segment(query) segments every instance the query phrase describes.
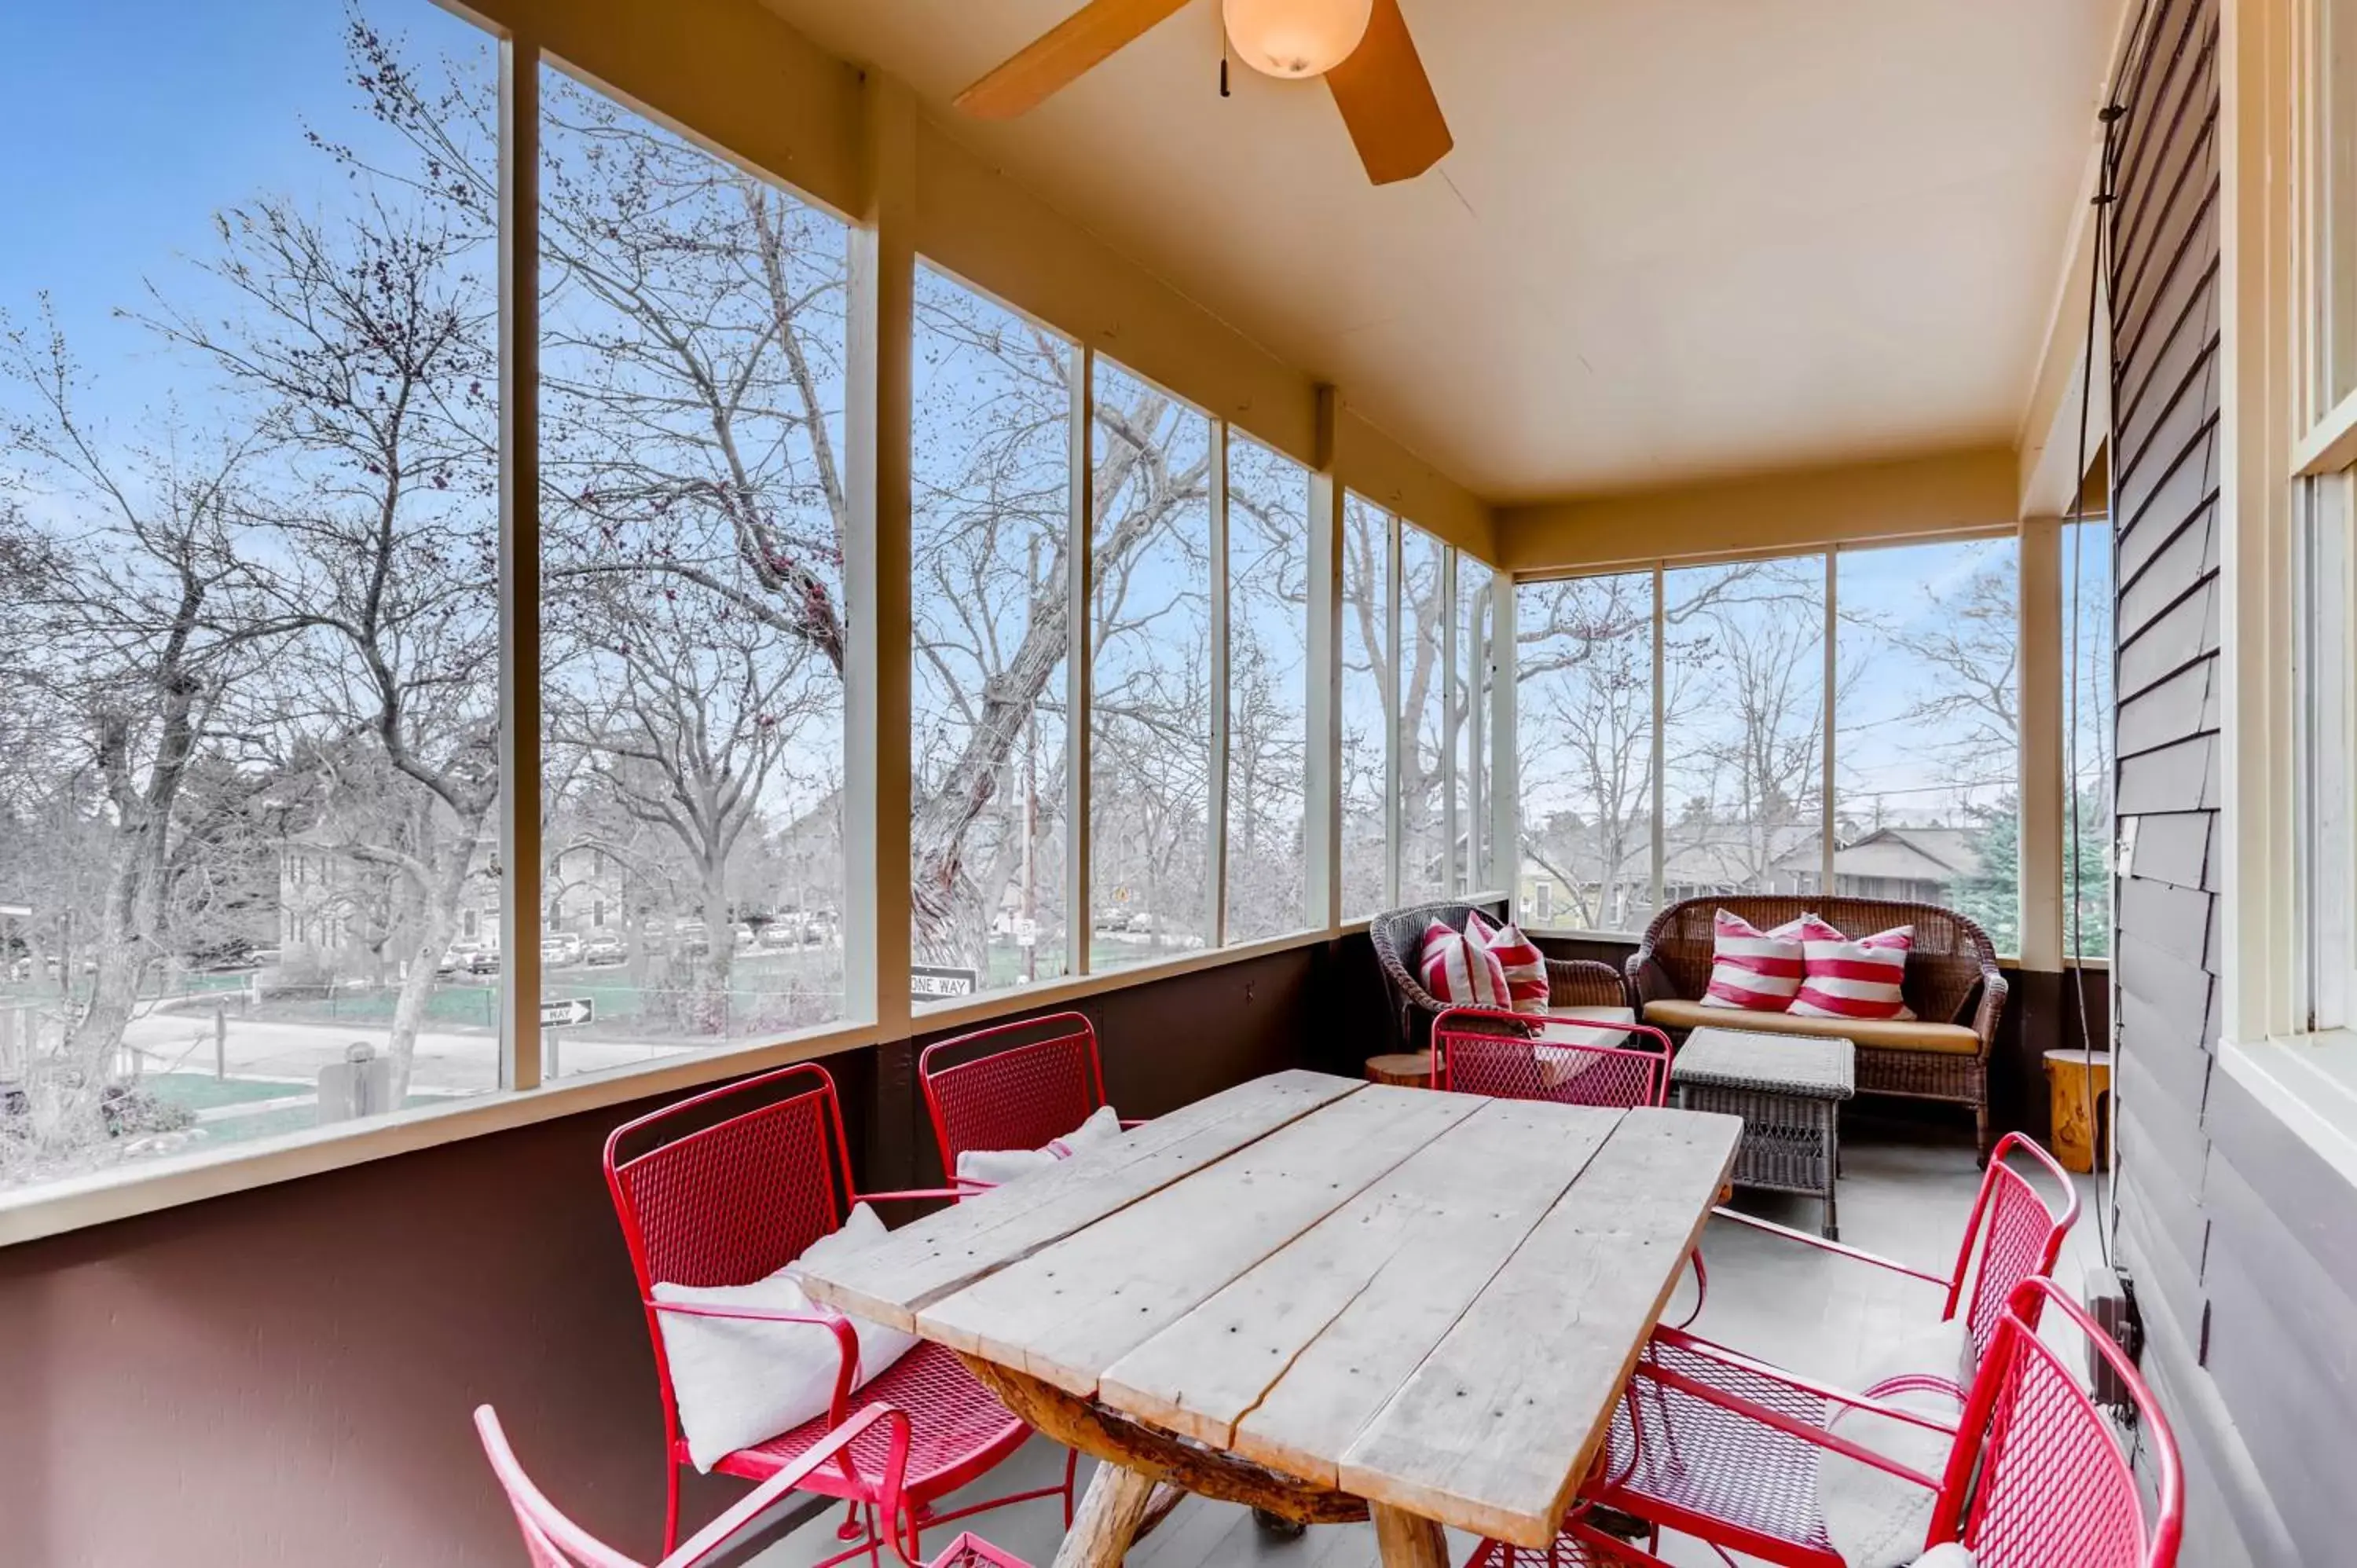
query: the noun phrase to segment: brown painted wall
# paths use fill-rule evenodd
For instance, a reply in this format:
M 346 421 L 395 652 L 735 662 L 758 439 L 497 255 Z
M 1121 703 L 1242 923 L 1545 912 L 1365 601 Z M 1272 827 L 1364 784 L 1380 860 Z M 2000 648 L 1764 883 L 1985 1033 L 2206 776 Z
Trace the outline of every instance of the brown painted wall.
M 662 1508 L 661 1423 L 642 1316 L 597 1167 L 606 1131 L 644 1107 L 620 1107 L 469 1141 L 0 1251 L 0 1563 L 8 1568 L 268 1568 L 516 1563 L 520 1548 L 467 1421 L 476 1402 L 497 1403 L 525 1461 L 584 1522 L 626 1550 L 652 1554 Z M 1318 1001 L 1340 985 L 1336 954 L 1317 946 L 1103 995 L 1087 1004 L 1104 1041 L 1109 1094 L 1129 1114 L 1153 1114 L 1242 1079 L 1289 1066 L 1348 1064 L 1358 1056 Z M 912 1048 L 905 1045 L 827 1058 L 842 1085 L 859 1180 L 874 1187 L 931 1178 L 936 1164 L 909 1075 Z M 711 1482 L 688 1494 L 695 1518 L 737 1494 L 736 1484 Z

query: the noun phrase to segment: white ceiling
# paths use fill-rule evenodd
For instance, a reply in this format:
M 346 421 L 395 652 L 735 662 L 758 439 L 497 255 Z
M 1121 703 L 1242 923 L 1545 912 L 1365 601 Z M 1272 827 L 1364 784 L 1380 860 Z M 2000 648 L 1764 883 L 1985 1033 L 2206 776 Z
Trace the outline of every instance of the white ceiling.
M 1077 0 L 766 0 L 823 48 L 895 72 L 970 146 L 1289 362 L 1342 386 L 1352 407 L 1477 492 L 1502 502 L 2012 436 L 2028 397 L 2083 166 L 2118 0 L 1402 0 L 1458 143 L 1434 174 L 1379 190 L 1367 185 L 1322 83 L 1278 83 L 1236 67 L 1231 100 L 1216 97 L 1217 0 L 1195 3 L 1023 120 L 1000 124 L 964 120 L 947 105 L 954 91 L 1072 9 Z

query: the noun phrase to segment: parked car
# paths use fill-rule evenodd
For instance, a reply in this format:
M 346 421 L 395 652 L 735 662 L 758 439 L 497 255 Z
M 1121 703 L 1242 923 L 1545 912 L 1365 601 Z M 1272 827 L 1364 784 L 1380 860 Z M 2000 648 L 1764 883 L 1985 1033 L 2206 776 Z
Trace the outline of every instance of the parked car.
M 799 936 L 799 920 L 791 918 L 772 918 L 759 932 L 758 940 L 760 947 L 766 950 L 788 949 L 795 945 Z
M 446 950 L 436 964 L 436 975 L 454 975 L 467 967 L 472 956 L 472 950 L 461 944 L 454 944 Z
M 1098 930 L 1107 932 L 1118 932 L 1129 930 L 1132 925 L 1131 916 L 1125 910 L 1114 909 L 1100 912 L 1096 918 L 1095 926 Z
M 626 951 L 623 942 L 612 933 L 600 931 L 588 936 L 581 944 L 581 961 L 592 966 L 624 962 Z
M 470 956 L 467 965 L 468 972 L 479 975 L 498 973 L 500 969 L 500 955 L 495 948 L 482 948 L 475 950 Z
M 542 942 L 542 961 L 544 965 L 555 966 L 577 963 L 582 959 L 583 944 L 580 936 L 568 932 L 544 933 Z
M 681 951 L 692 954 L 708 951 L 709 943 L 707 929 L 703 921 L 682 921 L 676 928 Z

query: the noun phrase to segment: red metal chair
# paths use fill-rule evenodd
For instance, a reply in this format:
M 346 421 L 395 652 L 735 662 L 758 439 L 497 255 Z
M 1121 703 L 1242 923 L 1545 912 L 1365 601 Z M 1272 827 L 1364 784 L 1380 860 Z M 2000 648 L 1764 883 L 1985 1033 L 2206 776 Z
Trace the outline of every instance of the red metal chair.
M 1090 1019 L 1076 1012 L 1065 1012 L 993 1026 L 935 1042 L 920 1054 L 919 1073 L 947 1180 L 954 1181 L 958 1156 L 966 1151 L 1038 1149 L 1071 1132 L 1106 1103 L 1097 1037 Z M 959 1183 L 969 1194 L 987 1184 Z
M 668 1552 L 653 1568 L 691 1568 L 727 1548 L 747 1543 L 753 1526 L 787 1494 L 802 1487 L 808 1477 L 879 1426 L 886 1454 L 885 1482 L 888 1517 L 896 1517 L 902 1474 L 910 1446 L 910 1424 L 902 1412 L 874 1403 L 845 1421 L 684 1543 Z M 483 1404 L 474 1412 L 475 1423 L 488 1456 L 517 1520 L 533 1568 L 642 1568 L 642 1564 L 608 1546 L 574 1523 L 539 1490 L 513 1455 L 493 1408 Z M 1026 1563 L 966 1533 L 923 1568 L 1028 1568 Z M 904 1563 L 915 1563 L 912 1548 L 894 1533 L 891 1543 Z
M 1655 1527 L 1697 1536 L 1725 1557 L 1732 1552 L 1793 1568 L 1843 1568 L 1826 1535 L 1816 1488 L 1819 1454 L 1835 1450 L 1936 1494 L 1925 1546 L 1960 1541 L 1981 1568 L 2170 1568 L 2181 1538 L 2183 1498 L 2178 1453 L 2165 1417 L 2124 1353 L 2049 1279 L 2021 1279 L 1991 1317 L 1991 1337 L 1954 1432 L 1915 1412 L 1796 1377 L 1671 1328 L 1655 1331 L 1616 1414 L 1603 1477 L 1582 1499 L 1632 1514 Z M 2154 1490 L 2151 1511 L 2114 1428 L 2039 1329 L 2050 1307 L 2103 1358 L 2126 1391 L 2137 1437 L 2152 1454 Z M 1921 1474 L 1826 1429 L 1833 1414 L 1846 1405 L 1940 1432 L 1951 1438 L 1941 1475 Z M 1501 1565 L 1516 1560 L 1486 1542 L 1469 1564 Z
M 2068 1175 L 2045 1149 L 2018 1132 L 2000 1140 L 1986 1166 L 1950 1274 L 1943 1276 L 1923 1272 L 1866 1251 L 1721 1207 L 1714 1211 L 1718 1219 L 1933 1285 L 1945 1291 L 1941 1322 L 1964 1312 L 1976 1351 L 1985 1353 L 2009 1293 L 2022 1279 L 2050 1275 L 2081 1208 L 2080 1194 Z M 2057 1190 L 2053 1200 L 2008 1162 L 2016 1155 L 2044 1169 Z
M 1437 1089 L 1496 1097 L 1600 1106 L 1659 1106 L 1665 1102 L 1672 1060 L 1671 1042 L 1663 1032 L 1642 1025 L 1602 1026 L 1555 1022 L 1498 1009 L 1461 1006 L 1444 1011 L 1433 1023 L 1432 1083 Z M 1607 1028 L 1657 1041 L 1658 1047 L 1606 1046 L 1583 1039 Z
M 842 1225 L 853 1205 L 862 1201 L 954 1197 L 951 1190 L 861 1194 L 853 1187 L 840 1107 L 833 1079 L 821 1067 L 807 1062 L 715 1089 L 623 1124 L 607 1141 L 603 1163 L 645 1309 L 662 1398 L 670 1463 L 663 1541 L 667 1552 L 677 1540 L 679 1473 L 693 1463 L 682 1433 L 659 1313 L 806 1323 L 837 1339 L 841 1361 L 829 1412 L 716 1462 L 719 1472 L 762 1483 L 789 1468 L 843 1425 L 849 1414 L 857 1346 L 845 1319 L 824 1308 L 801 1313 L 703 1307 L 655 1301 L 657 1281 L 693 1286 L 740 1285 L 764 1279 Z M 861 1391 L 909 1413 L 906 1487 L 892 1489 L 910 1511 L 911 1545 L 921 1528 L 1013 1502 L 1060 1495 L 1071 1516 L 1071 1466 L 1061 1487 L 1022 1492 L 936 1516 L 931 1503 L 986 1472 L 1021 1445 L 1030 1434 L 945 1348 L 927 1341 L 917 1345 Z M 859 1542 L 834 1562 L 870 1552 L 877 1538 L 873 1512 L 885 1502 L 890 1444 L 873 1427 L 821 1466 L 803 1467 L 799 1486 L 851 1505 L 842 1539 Z M 885 1534 L 898 1529 L 887 1509 Z

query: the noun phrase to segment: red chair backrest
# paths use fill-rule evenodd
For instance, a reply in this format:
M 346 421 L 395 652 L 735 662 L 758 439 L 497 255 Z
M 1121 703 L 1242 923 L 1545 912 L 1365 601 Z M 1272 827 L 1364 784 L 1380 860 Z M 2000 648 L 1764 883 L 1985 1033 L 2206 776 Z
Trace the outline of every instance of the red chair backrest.
M 970 1150 L 1037 1149 L 1072 1131 L 1105 1102 L 1097 1038 L 1089 1018 L 1074 1011 L 996 1026 L 933 1043 L 920 1055 L 919 1072 L 942 1160 L 944 1177 L 953 1176 L 958 1155 Z
M 711 1090 L 624 1123 L 608 1136 L 603 1155 L 606 1176 L 644 1303 L 657 1282 L 700 1287 L 752 1283 L 771 1274 L 844 1224 L 854 1191 L 838 1098 L 832 1077 L 816 1064 L 802 1063 Z M 677 1410 L 659 1316 L 651 1305 L 644 1309 L 664 1406 L 668 1441 L 677 1437 Z M 749 1108 L 723 1115 L 738 1102 Z
M 1647 1026 L 1574 1026 L 1582 1029 L 1623 1027 L 1628 1037 L 1659 1042 L 1652 1046 L 1596 1046 L 1549 1036 L 1543 1020 L 1498 1009 L 1458 1007 L 1443 1012 L 1433 1024 L 1435 1080 L 1440 1089 L 1491 1097 L 1615 1107 L 1659 1106 L 1665 1102 L 1672 1058 L 1668 1036 Z
M 839 1102 L 831 1075 L 806 1062 L 730 1084 L 661 1109 L 615 1129 L 605 1147 L 605 1172 L 643 1293 L 658 1281 L 693 1286 L 738 1285 L 764 1279 L 845 1222 L 852 1189 Z M 735 1101 L 748 1109 L 714 1120 Z
M 492 1467 L 516 1519 L 532 1568 L 643 1568 L 639 1563 L 614 1551 L 576 1526 L 538 1490 L 513 1454 L 492 1407 L 485 1405 L 475 1410 L 475 1424 Z
M 2042 1147 L 2018 1133 L 2007 1134 L 1991 1155 L 1958 1254 L 1945 1316 L 1953 1316 L 1961 1307 L 1977 1349 L 1986 1354 L 2014 1288 L 2026 1279 L 2050 1275 L 2066 1235 L 2080 1213 L 2080 1197 L 2068 1174 Z M 2017 1155 L 2044 1168 L 2060 1196 L 2059 1207 L 2007 1161 Z
M 1998 1312 L 1995 1336 L 1973 1386 L 1932 1530 L 1933 1541 L 1960 1539 L 1980 1568 L 2172 1568 L 2182 1531 L 2183 1491 L 2179 1455 L 2168 1421 L 2126 1355 L 2064 1293 L 2041 1277 L 2018 1283 Z M 2040 1331 L 2049 1312 L 2069 1322 L 2120 1377 L 2135 1412 L 2135 1437 L 2150 1455 L 2154 1495 L 2151 1509 L 2114 1428 Z

